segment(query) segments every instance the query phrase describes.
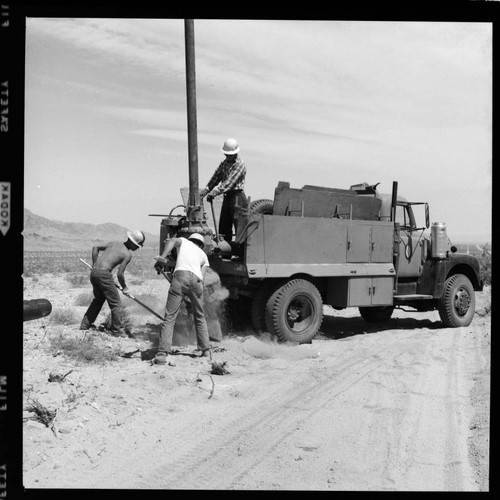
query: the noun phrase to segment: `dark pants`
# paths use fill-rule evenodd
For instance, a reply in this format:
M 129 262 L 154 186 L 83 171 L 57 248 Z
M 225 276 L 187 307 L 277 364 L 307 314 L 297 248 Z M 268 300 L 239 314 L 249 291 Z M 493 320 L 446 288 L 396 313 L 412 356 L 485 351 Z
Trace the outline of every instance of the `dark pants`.
M 173 276 L 170 286 L 166 306 L 166 319 L 161 323 L 159 341 L 158 352 L 164 352 L 169 353 L 171 349 L 173 335 L 176 319 L 180 309 L 184 295 L 188 296 L 191 302 L 194 318 L 198 347 L 203 351 L 210 349 L 211 345 L 209 339 L 207 325 L 203 307 L 203 282 L 196 275 L 189 271 L 176 271 Z
M 224 235 L 225 241 L 231 241 L 233 236 L 232 229 L 234 224 L 235 231 L 235 235 L 237 230 L 237 222 L 238 212 L 234 209 L 237 206 L 242 209 L 248 208 L 248 200 L 243 190 L 239 190 L 227 192 L 224 195 L 220 216 L 219 225 L 219 234 Z
M 107 301 L 111 311 L 111 331 L 123 332 L 123 310 L 118 290 L 115 284 L 111 271 L 92 269 L 90 279 L 93 288 L 94 298 L 83 318 L 80 328 L 87 329 L 93 324 L 99 313 L 105 301 Z

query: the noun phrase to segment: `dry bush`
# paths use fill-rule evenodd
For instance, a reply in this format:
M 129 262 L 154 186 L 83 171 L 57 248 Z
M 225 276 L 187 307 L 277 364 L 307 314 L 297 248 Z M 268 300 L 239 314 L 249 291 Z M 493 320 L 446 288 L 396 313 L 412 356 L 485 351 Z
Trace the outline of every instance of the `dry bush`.
M 98 332 L 94 332 L 90 335 L 85 335 L 82 337 L 75 337 L 74 333 L 67 335 L 62 332 L 60 332 L 49 339 L 49 345 L 48 349 L 52 352 L 54 356 L 61 354 L 69 358 L 90 363 L 102 363 L 117 360 L 121 353 L 119 348 L 110 347 L 107 343 L 110 340 Z
M 66 281 L 72 285 L 72 287 L 78 288 L 88 284 L 89 278 L 87 275 L 78 274 L 72 273 L 68 273 L 65 277 Z
M 66 377 L 71 373 L 74 371 L 72 369 L 65 374 L 63 375 L 51 372 L 49 374 L 48 381 L 51 382 L 63 382 Z
M 28 399 L 28 403 L 27 410 L 34 413 L 34 419 L 42 423 L 47 427 L 53 429 L 53 422 L 57 414 L 57 410 L 52 411 L 43 406 L 38 400 L 34 399 Z
M 491 274 L 492 258 L 491 253 L 484 251 L 478 258 L 480 266 L 480 273 L 484 284 L 491 285 Z
M 69 308 L 57 308 L 51 312 L 50 317 L 50 322 L 57 325 L 70 325 L 78 323 L 79 319 L 75 311 Z
M 230 374 L 230 372 L 225 368 L 226 364 L 226 361 L 221 362 L 217 362 L 213 361 L 212 363 L 211 361 L 211 369 L 210 373 L 217 375 L 221 375 Z
M 72 404 L 76 402 L 81 396 L 81 394 L 78 394 L 75 390 L 71 389 L 69 393 L 67 395 L 64 401 L 64 403 L 68 404 Z
M 84 306 L 88 307 L 92 301 L 94 297 L 93 292 L 83 292 L 85 293 L 81 293 L 75 298 L 74 305 L 77 306 Z

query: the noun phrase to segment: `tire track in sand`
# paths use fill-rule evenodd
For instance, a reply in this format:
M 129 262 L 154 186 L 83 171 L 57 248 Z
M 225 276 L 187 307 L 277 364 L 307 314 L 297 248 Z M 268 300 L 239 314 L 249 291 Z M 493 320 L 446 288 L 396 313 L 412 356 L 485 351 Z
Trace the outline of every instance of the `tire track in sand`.
M 150 473 L 148 477 L 134 484 L 134 488 L 151 487 L 169 489 L 231 489 L 237 487 L 240 480 L 272 453 L 282 441 L 297 431 L 301 424 L 342 393 L 353 387 L 370 373 L 393 359 L 406 349 L 405 338 L 394 337 L 380 349 L 372 351 L 370 357 L 360 359 L 359 353 L 350 356 L 337 364 L 334 375 L 330 372 L 321 373 L 317 379 L 297 387 L 290 393 L 277 394 L 273 400 L 266 400 L 249 409 L 246 414 L 237 416 L 226 423 L 219 432 L 207 436 L 202 442 L 183 450 L 181 456 L 171 457 Z
M 471 473 L 467 455 L 468 416 L 467 411 L 469 396 L 466 381 L 468 371 L 465 367 L 468 350 L 466 346 L 466 329 L 442 329 L 431 333 L 442 337 L 439 341 L 431 338 L 425 344 L 425 350 L 407 362 L 409 371 L 413 360 L 429 360 L 428 368 L 416 371 L 418 378 L 409 386 L 410 390 L 404 395 L 403 403 L 406 410 L 401 415 L 397 424 L 400 431 L 392 445 L 388 459 L 391 467 L 386 467 L 385 473 L 387 484 L 392 484 L 394 489 L 413 491 L 431 490 L 438 491 L 459 491 L 471 489 Z

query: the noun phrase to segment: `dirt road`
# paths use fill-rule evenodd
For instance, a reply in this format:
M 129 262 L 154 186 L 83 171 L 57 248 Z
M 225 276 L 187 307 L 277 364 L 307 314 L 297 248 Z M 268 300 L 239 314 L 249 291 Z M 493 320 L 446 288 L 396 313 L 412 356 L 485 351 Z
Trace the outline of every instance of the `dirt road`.
M 423 313 L 396 312 L 386 325 L 375 328 L 362 320 L 355 309 L 336 311 L 327 308 L 321 334 L 309 345 L 285 347 L 240 331 L 222 340 L 213 360 L 226 363 L 227 375 L 210 375 L 210 361 L 192 356 L 194 347 L 186 346 L 164 366 L 153 365 L 138 354 L 106 365 L 76 364 L 45 349 L 52 326 L 44 319 L 25 323 L 25 394 L 58 411 L 54 432 L 36 421 L 25 421 L 24 484 L 26 488 L 100 488 L 320 490 L 488 491 L 489 381 L 491 316 L 477 314 L 469 328 L 442 328 L 437 312 Z M 119 344 L 124 352 L 149 348 L 155 327 L 150 317 L 137 316 L 137 331 L 148 329 L 150 336 L 131 339 L 110 339 L 109 343 Z M 74 370 L 63 383 L 47 383 L 48 373 L 65 371 Z M 75 325 L 64 328 L 65 334 L 80 335 Z M 484 291 L 478 299 L 478 311 L 487 298 Z M 68 394 L 79 395 L 69 403 Z M 64 300 L 71 301 L 71 289 Z

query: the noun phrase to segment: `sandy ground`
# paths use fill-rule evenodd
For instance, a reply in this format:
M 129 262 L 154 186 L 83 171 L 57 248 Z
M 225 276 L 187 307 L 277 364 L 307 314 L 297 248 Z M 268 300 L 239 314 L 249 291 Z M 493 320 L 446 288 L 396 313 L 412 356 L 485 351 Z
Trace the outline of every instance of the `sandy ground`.
M 157 338 L 158 320 L 148 312 L 134 310 L 133 338 L 121 339 L 95 333 L 97 343 L 108 349 L 132 354 L 107 363 L 88 363 L 70 359 L 51 348 L 51 339 L 59 335 L 83 339 L 77 324 L 57 325 L 48 317 L 24 323 L 24 356 L 23 379 L 25 405 L 34 400 L 57 414 L 51 429 L 35 419 L 34 411 L 24 411 L 23 478 L 25 488 L 65 488 L 302 490 L 489 491 L 490 334 L 490 289 L 477 294 L 476 314 L 469 328 L 442 328 L 437 312 L 425 313 L 395 311 L 392 320 L 378 329 L 362 321 L 356 309 L 338 311 L 325 307 L 326 316 L 320 333 L 310 345 L 288 346 L 253 336 L 252 331 L 234 331 L 217 344 L 212 361 L 223 364 L 229 373 L 222 375 L 211 374 L 211 360 L 197 357 L 196 345 L 181 346 L 166 366 L 152 364 L 147 354 Z M 25 279 L 24 299 L 47 298 L 55 309 L 74 309 L 79 322 L 86 308 L 74 305 L 77 295 L 91 291 L 88 282 L 73 288 L 62 274 Z M 129 287 L 134 295 L 147 294 L 158 300 L 156 310 L 160 313 L 168 288 L 167 281 L 156 278 Z M 49 374 L 68 374 L 61 382 L 49 382 Z M 108 311 L 105 307 L 99 320 L 104 320 Z

